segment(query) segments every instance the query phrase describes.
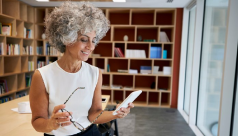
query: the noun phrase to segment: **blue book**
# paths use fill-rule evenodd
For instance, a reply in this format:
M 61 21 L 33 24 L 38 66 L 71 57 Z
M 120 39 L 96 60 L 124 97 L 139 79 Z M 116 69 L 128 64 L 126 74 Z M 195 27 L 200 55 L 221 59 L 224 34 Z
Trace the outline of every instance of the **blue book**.
M 151 70 L 152 69 L 151 66 L 140 66 L 140 69 L 143 70 Z
M 161 58 L 161 47 L 158 47 L 152 46 L 150 52 L 150 58 Z
M 163 50 L 163 59 L 167 59 L 167 50 Z

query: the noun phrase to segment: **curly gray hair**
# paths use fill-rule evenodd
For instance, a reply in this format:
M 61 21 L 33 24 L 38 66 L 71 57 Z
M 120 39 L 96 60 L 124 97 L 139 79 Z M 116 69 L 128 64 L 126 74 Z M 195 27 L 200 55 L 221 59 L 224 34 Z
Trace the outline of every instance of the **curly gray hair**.
M 78 37 L 78 34 L 85 34 L 89 32 L 95 31 L 96 35 L 96 43 L 104 37 L 109 29 L 110 29 L 110 23 L 101 10 L 93 6 L 91 3 L 87 2 L 81 2 L 78 4 L 67 1 L 57 8 L 57 7 L 53 10 L 45 20 L 45 24 L 46 28 L 45 33 L 47 38 L 48 38 L 50 45 L 54 46 L 55 47 L 62 53 L 64 53 L 67 45 L 71 45 L 71 44 L 76 42 Z

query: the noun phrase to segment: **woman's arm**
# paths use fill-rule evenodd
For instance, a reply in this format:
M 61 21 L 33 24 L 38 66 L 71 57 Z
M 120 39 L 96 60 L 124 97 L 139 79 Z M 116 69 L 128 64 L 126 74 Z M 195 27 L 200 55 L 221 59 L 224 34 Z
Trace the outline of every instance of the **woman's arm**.
M 97 84 L 95 89 L 94 94 L 92 105 L 89 111 L 89 115 L 88 117 L 91 123 L 98 115 L 99 115 L 102 110 L 102 103 L 101 94 L 102 78 L 102 74 L 100 69 L 99 71 L 99 75 Z M 130 108 L 132 108 L 135 106 L 131 103 L 128 107 L 129 108 L 120 108 L 122 109 L 117 112 L 118 113 L 117 115 L 113 115 L 113 111 L 104 111 L 102 115 L 98 118 L 96 122 L 93 123 L 95 124 L 99 124 L 111 121 L 112 120 L 118 118 L 122 118 L 126 116 L 130 111 Z
M 63 112 L 57 112 L 61 109 L 65 108 L 65 105 L 59 105 L 55 107 L 51 117 L 52 118 L 48 119 L 48 112 L 49 100 L 49 96 L 47 92 L 46 91 L 44 83 L 40 73 L 37 69 L 34 74 L 33 74 L 29 97 L 31 109 L 32 111 L 32 124 L 35 130 L 39 132 L 50 132 L 53 130 L 58 129 L 60 125 L 55 122 L 61 123 L 60 122 L 68 121 L 69 119 L 70 118 L 58 119 L 59 118 L 63 117 L 67 117 L 69 116 L 67 112 L 61 113 Z M 67 123 L 64 123 L 64 126 L 69 125 L 71 122 Z

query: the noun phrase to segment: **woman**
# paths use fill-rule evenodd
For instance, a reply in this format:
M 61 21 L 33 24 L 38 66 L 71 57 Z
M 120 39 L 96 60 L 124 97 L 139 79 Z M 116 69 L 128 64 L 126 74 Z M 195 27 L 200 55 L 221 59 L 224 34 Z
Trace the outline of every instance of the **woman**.
M 32 113 L 32 124 L 36 131 L 43 132 L 47 135 L 55 135 L 59 136 L 72 135 L 91 135 L 96 136 L 100 134 L 95 125 L 90 125 L 91 123 L 98 124 L 104 123 L 114 119 L 125 117 L 130 111 L 130 108 L 135 107 L 132 103 L 128 105 L 128 108 L 121 108 L 117 115 L 112 115 L 112 111 L 107 111 L 103 112 L 101 105 L 101 96 L 102 74 L 99 69 L 84 62 L 86 61 L 100 39 L 104 37 L 109 28 L 109 22 L 100 9 L 93 7 L 90 3 L 82 2 L 78 5 L 70 2 L 64 2 L 59 8 L 55 8 L 54 10 L 45 21 L 46 29 L 46 35 L 51 45 L 55 47 L 64 54 L 61 59 L 50 64 L 35 71 L 32 81 L 30 92 L 30 101 Z

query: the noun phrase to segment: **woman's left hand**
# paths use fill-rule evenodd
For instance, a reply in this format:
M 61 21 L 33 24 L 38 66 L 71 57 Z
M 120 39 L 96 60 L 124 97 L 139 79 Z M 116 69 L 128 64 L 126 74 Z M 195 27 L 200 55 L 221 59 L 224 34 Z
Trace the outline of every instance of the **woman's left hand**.
M 117 115 L 115 115 L 119 117 L 117 118 L 124 118 L 126 116 L 128 116 L 126 115 L 130 113 L 130 109 L 133 108 L 134 108 L 134 104 L 133 103 L 129 103 L 127 108 L 119 108 L 121 109 L 117 111 Z M 119 104 L 115 107 L 117 107 L 121 104 Z

